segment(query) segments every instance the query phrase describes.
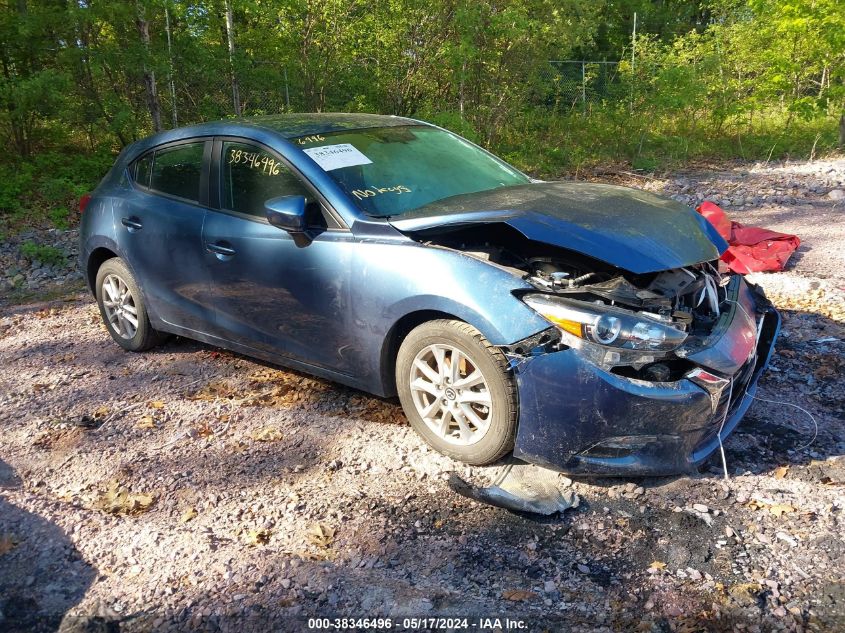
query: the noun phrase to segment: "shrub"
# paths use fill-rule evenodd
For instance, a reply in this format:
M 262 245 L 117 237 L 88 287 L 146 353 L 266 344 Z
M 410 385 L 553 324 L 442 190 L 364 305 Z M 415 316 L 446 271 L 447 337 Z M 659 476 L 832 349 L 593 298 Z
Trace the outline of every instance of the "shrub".
M 31 261 L 36 261 L 46 265 L 57 266 L 64 265 L 67 260 L 65 253 L 59 248 L 49 245 L 40 245 L 28 240 L 21 245 L 20 251 L 23 256 Z

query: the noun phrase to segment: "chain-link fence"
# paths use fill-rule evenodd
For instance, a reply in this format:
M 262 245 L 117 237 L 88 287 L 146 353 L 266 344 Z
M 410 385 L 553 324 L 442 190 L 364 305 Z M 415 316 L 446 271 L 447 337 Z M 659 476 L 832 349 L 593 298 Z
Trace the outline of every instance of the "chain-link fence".
M 619 74 L 619 62 L 597 61 L 552 60 L 538 69 L 531 101 L 534 106 L 541 106 L 561 112 L 580 110 L 586 112 L 590 104 L 617 97 L 621 88 Z
M 307 93 L 304 80 L 299 73 L 280 64 L 257 61 L 237 70 L 234 83 L 230 73 L 224 71 L 213 77 L 178 76 L 173 78 L 165 77 L 159 84 L 162 118 L 172 124 L 179 125 L 240 115 L 247 116 L 311 110 L 317 96 Z M 588 114 L 592 104 L 611 99 L 626 98 L 619 72 L 619 62 L 568 60 L 552 60 L 539 66 L 527 80 L 531 85 L 526 94 L 526 102 L 530 105 L 562 113 L 581 112 Z M 344 85 L 342 81 L 332 85 L 330 94 L 321 95 L 328 108 L 348 107 L 356 102 L 355 85 Z
M 293 88 L 286 68 L 280 64 L 256 63 L 235 73 L 234 82 L 231 72 L 222 71 L 215 76 L 164 76 L 159 84 L 162 119 L 174 126 L 241 115 L 248 116 L 302 110 L 301 89 Z

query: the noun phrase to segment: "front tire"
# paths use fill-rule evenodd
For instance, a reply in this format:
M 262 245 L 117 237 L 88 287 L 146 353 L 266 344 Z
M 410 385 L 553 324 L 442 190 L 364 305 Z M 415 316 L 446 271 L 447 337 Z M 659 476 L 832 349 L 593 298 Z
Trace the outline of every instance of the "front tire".
M 487 341 L 479 331 L 464 322 L 444 319 L 427 322 L 412 330 L 401 344 L 396 361 L 396 385 L 401 404 L 411 425 L 431 447 L 443 454 L 471 465 L 485 465 L 494 462 L 513 448 L 518 413 L 516 388 L 503 353 Z
M 152 328 L 140 290 L 131 272 L 120 258 L 113 258 L 104 262 L 99 269 L 96 278 L 96 297 L 102 317 L 108 331 L 116 343 L 128 351 L 138 352 L 150 349 L 161 342 L 164 336 Z

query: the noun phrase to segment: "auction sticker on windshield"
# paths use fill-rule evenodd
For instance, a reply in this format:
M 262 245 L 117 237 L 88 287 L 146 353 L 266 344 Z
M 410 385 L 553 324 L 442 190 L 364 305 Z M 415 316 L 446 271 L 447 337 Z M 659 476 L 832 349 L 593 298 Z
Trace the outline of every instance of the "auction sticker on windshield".
M 304 149 L 303 151 L 313 159 L 320 167 L 326 171 L 342 168 L 360 165 L 370 164 L 373 162 L 352 145 L 348 143 L 342 143 L 340 144 L 330 145 Z

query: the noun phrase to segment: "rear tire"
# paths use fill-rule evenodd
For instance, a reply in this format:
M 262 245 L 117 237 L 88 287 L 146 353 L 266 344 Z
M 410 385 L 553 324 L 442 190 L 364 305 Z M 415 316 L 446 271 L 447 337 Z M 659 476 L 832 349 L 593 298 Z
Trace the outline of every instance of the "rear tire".
M 444 319 L 427 322 L 412 330 L 401 344 L 396 361 L 396 383 L 400 402 L 411 425 L 426 442 L 438 452 L 471 465 L 486 465 L 495 461 L 513 449 L 518 414 L 516 386 L 508 368 L 508 362 L 502 351 L 490 344 L 477 329 L 464 322 Z
M 164 340 L 165 336 L 152 328 L 140 290 L 134 277 L 123 261 L 115 257 L 104 262 L 98 270 L 95 283 L 96 297 L 101 315 L 108 331 L 116 343 L 128 351 L 139 352 L 152 348 Z

